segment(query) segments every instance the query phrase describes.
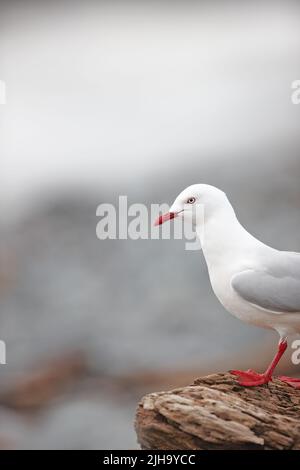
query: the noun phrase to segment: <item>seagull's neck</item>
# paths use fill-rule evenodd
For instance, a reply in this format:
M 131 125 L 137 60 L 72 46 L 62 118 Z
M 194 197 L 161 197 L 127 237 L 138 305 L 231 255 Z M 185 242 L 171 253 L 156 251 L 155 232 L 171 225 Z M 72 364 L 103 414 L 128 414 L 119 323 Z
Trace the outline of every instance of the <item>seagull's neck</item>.
M 227 198 L 222 206 L 210 214 L 204 217 L 203 224 L 196 228 L 201 244 L 202 250 L 209 268 L 218 264 L 226 262 L 228 260 L 232 260 L 242 252 L 247 253 L 247 250 L 255 243 L 261 243 L 248 233 L 238 220 L 233 208 Z

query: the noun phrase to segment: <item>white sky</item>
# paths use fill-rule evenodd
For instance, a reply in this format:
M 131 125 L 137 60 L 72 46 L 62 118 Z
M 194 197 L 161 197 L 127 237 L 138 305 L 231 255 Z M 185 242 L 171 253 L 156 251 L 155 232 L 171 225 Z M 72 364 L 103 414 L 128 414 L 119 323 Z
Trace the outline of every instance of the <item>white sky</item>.
M 245 7 L 236 2 L 201 6 L 187 2 L 183 8 L 174 5 L 172 9 L 155 4 L 121 3 L 115 7 L 83 2 L 61 7 L 55 3 L 47 9 L 42 5 L 28 8 L 28 2 L 11 2 L 0 14 L 0 79 L 5 80 L 7 89 L 7 104 L 0 107 L 0 194 L 2 206 L 10 207 L 48 187 L 61 186 L 76 182 L 83 185 L 110 184 L 139 177 L 151 171 L 165 171 L 184 162 L 186 155 L 195 154 L 204 159 L 207 155 L 235 153 L 260 146 L 292 139 L 299 135 L 300 109 L 290 104 L 291 82 L 300 77 L 300 8 L 296 3 L 284 2 L 277 3 L 249 2 Z

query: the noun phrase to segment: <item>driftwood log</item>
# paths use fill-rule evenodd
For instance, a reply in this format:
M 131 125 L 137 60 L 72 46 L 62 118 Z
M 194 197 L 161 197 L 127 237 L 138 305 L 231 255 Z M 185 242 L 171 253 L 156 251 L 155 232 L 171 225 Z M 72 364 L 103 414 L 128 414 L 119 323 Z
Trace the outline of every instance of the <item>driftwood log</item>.
M 296 390 L 276 379 L 268 385 L 252 388 L 244 388 L 238 385 L 235 377 L 229 374 L 215 374 L 197 379 L 192 385 L 170 391 L 148 394 L 139 403 L 136 416 L 135 427 L 138 441 L 142 449 L 153 450 L 188 450 L 223 449 L 300 449 L 300 390 Z

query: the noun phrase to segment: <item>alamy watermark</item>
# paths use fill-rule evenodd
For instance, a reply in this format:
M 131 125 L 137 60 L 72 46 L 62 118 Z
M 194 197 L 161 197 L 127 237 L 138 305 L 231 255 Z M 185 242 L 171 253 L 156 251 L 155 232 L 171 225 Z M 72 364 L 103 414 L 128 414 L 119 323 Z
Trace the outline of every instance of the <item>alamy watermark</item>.
M 2 80 L 0 80 L 0 106 L 2 103 L 2 105 L 6 104 L 6 85 L 4 81 Z
M 6 343 L 2 340 L 0 340 L 0 365 L 5 365 L 6 363 Z
M 118 201 L 118 206 L 108 203 L 99 204 L 96 213 L 100 218 L 96 228 L 96 234 L 98 239 L 103 240 L 109 239 L 113 240 L 117 239 L 121 240 L 127 239 L 136 240 L 141 239 L 145 240 L 150 239 L 169 239 L 173 238 L 177 240 L 185 239 L 186 243 L 185 246 L 186 250 L 198 250 L 202 248 L 199 239 L 201 239 L 199 232 L 204 225 L 202 222 L 204 215 L 204 209 L 203 205 L 195 206 L 192 211 L 188 207 L 190 216 L 193 220 L 192 224 L 190 220 L 186 223 L 182 213 L 175 217 L 174 224 L 166 223 L 159 226 L 155 226 L 155 221 L 160 214 L 169 213 L 170 207 L 166 204 L 151 204 L 150 206 L 140 203 L 136 203 L 129 205 L 127 196 L 121 194 Z
M 291 99 L 292 103 L 296 105 L 300 104 L 300 80 L 294 80 L 291 85 L 292 90 Z
M 300 80 L 298 79 L 299 80 L 294 80 L 291 85 L 292 92 L 291 97 L 291 102 L 295 105 L 299 105 L 300 103 Z M 294 340 L 292 343 L 291 348 L 294 350 L 291 356 L 291 362 L 295 365 L 299 365 L 300 363 L 300 340 Z
M 300 339 L 293 341 L 291 347 L 294 351 L 291 356 L 291 360 L 294 365 L 299 365 L 300 363 Z

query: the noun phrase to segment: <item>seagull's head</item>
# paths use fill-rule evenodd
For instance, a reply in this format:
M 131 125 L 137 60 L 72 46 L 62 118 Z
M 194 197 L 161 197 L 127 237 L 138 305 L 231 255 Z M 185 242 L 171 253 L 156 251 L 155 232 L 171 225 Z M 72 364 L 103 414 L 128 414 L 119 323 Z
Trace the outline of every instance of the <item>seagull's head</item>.
M 176 198 L 171 207 L 169 212 L 158 217 L 155 222 L 155 225 L 160 225 L 165 222 L 178 217 L 184 219 L 185 222 L 189 222 L 194 225 L 197 225 L 207 219 L 219 209 L 227 205 L 228 201 L 224 192 L 214 186 L 203 184 L 194 184 L 183 190 Z

